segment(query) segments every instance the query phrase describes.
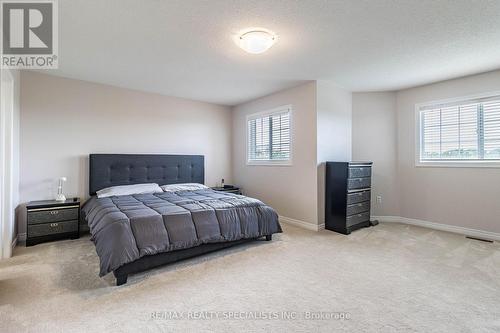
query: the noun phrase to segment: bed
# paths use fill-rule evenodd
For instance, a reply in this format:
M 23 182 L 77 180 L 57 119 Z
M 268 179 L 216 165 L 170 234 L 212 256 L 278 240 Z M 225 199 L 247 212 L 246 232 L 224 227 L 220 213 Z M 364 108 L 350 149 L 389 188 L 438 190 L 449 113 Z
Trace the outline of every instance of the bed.
M 135 194 L 99 198 L 95 197 L 97 191 L 114 186 L 153 183 L 160 185 L 191 183 L 204 184 L 204 156 L 196 155 L 168 155 L 90 154 L 89 159 L 89 193 L 91 197 L 82 207 L 82 218 L 87 223 L 100 260 L 100 277 L 113 272 L 117 285 L 125 284 L 129 275 L 163 265 L 245 242 L 263 239 L 270 241 L 273 234 L 282 232 L 277 213 L 270 207 L 256 199 L 231 193 L 217 192 L 207 188 L 193 190 Z

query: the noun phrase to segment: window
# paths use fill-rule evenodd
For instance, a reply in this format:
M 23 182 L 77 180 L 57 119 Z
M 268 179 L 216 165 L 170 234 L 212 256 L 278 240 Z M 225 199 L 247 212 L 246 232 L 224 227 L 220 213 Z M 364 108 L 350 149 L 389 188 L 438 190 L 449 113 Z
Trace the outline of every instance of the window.
M 477 164 L 491 164 L 500 163 L 500 94 L 486 97 L 464 99 L 441 103 L 436 103 L 417 106 L 417 119 L 419 126 L 418 134 L 419 134 L 418 146 L 419 158 L 416 163 L 420 165 L 433 164 L 466 164 L 470 165 Z
M 285 106 L 273 110 L 251 115 L 247 117 L 247 164 L 266 164 L 291 165 L 291 106 Z

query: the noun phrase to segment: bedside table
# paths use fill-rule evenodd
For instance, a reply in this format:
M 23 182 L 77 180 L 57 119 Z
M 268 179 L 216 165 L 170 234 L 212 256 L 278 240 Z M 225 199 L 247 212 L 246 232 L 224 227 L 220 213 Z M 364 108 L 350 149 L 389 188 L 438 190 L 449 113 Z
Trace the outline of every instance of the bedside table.
M 79 230 L 80 202 L 78 198 L 73 198 L 62 202 L 53 200 L 35 201 L 29 202 L 26 207 L 27 209 L 27 231 L 26 246 L 31 246 L 42 242 L 55 240 L 64 238 L 79 239 Z
M 216 191 L 232 193 L 241 195 L 242 193 L 239 187 L 211 187 L 211 189 Z

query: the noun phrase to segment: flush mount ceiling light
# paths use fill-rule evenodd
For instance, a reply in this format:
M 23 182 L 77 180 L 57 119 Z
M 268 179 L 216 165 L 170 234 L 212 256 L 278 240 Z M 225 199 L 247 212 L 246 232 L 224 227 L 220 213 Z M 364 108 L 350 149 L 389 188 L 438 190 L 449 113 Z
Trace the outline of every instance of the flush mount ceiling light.
M 238 45 L 244 50 L 249 53 L 254 54 L 260 54 L 268 50 L 276 42 L 277 36 L 270 32 L 263 29 L 253 29 L 240 35 L 238 39 Z

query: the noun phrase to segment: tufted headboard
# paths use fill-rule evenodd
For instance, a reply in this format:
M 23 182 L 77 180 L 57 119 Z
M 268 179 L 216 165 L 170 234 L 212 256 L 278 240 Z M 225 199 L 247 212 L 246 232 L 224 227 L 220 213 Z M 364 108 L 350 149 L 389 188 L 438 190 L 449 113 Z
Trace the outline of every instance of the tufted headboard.
M 89 195 L 95 195 L 96 191 L 110 186 L 127 185 L 146 183 L 157 183 L 160 185 L 182 183 L 204 183 L 204 156 L 200 155 L 155 155 L 133 154 L 89 154 Z

